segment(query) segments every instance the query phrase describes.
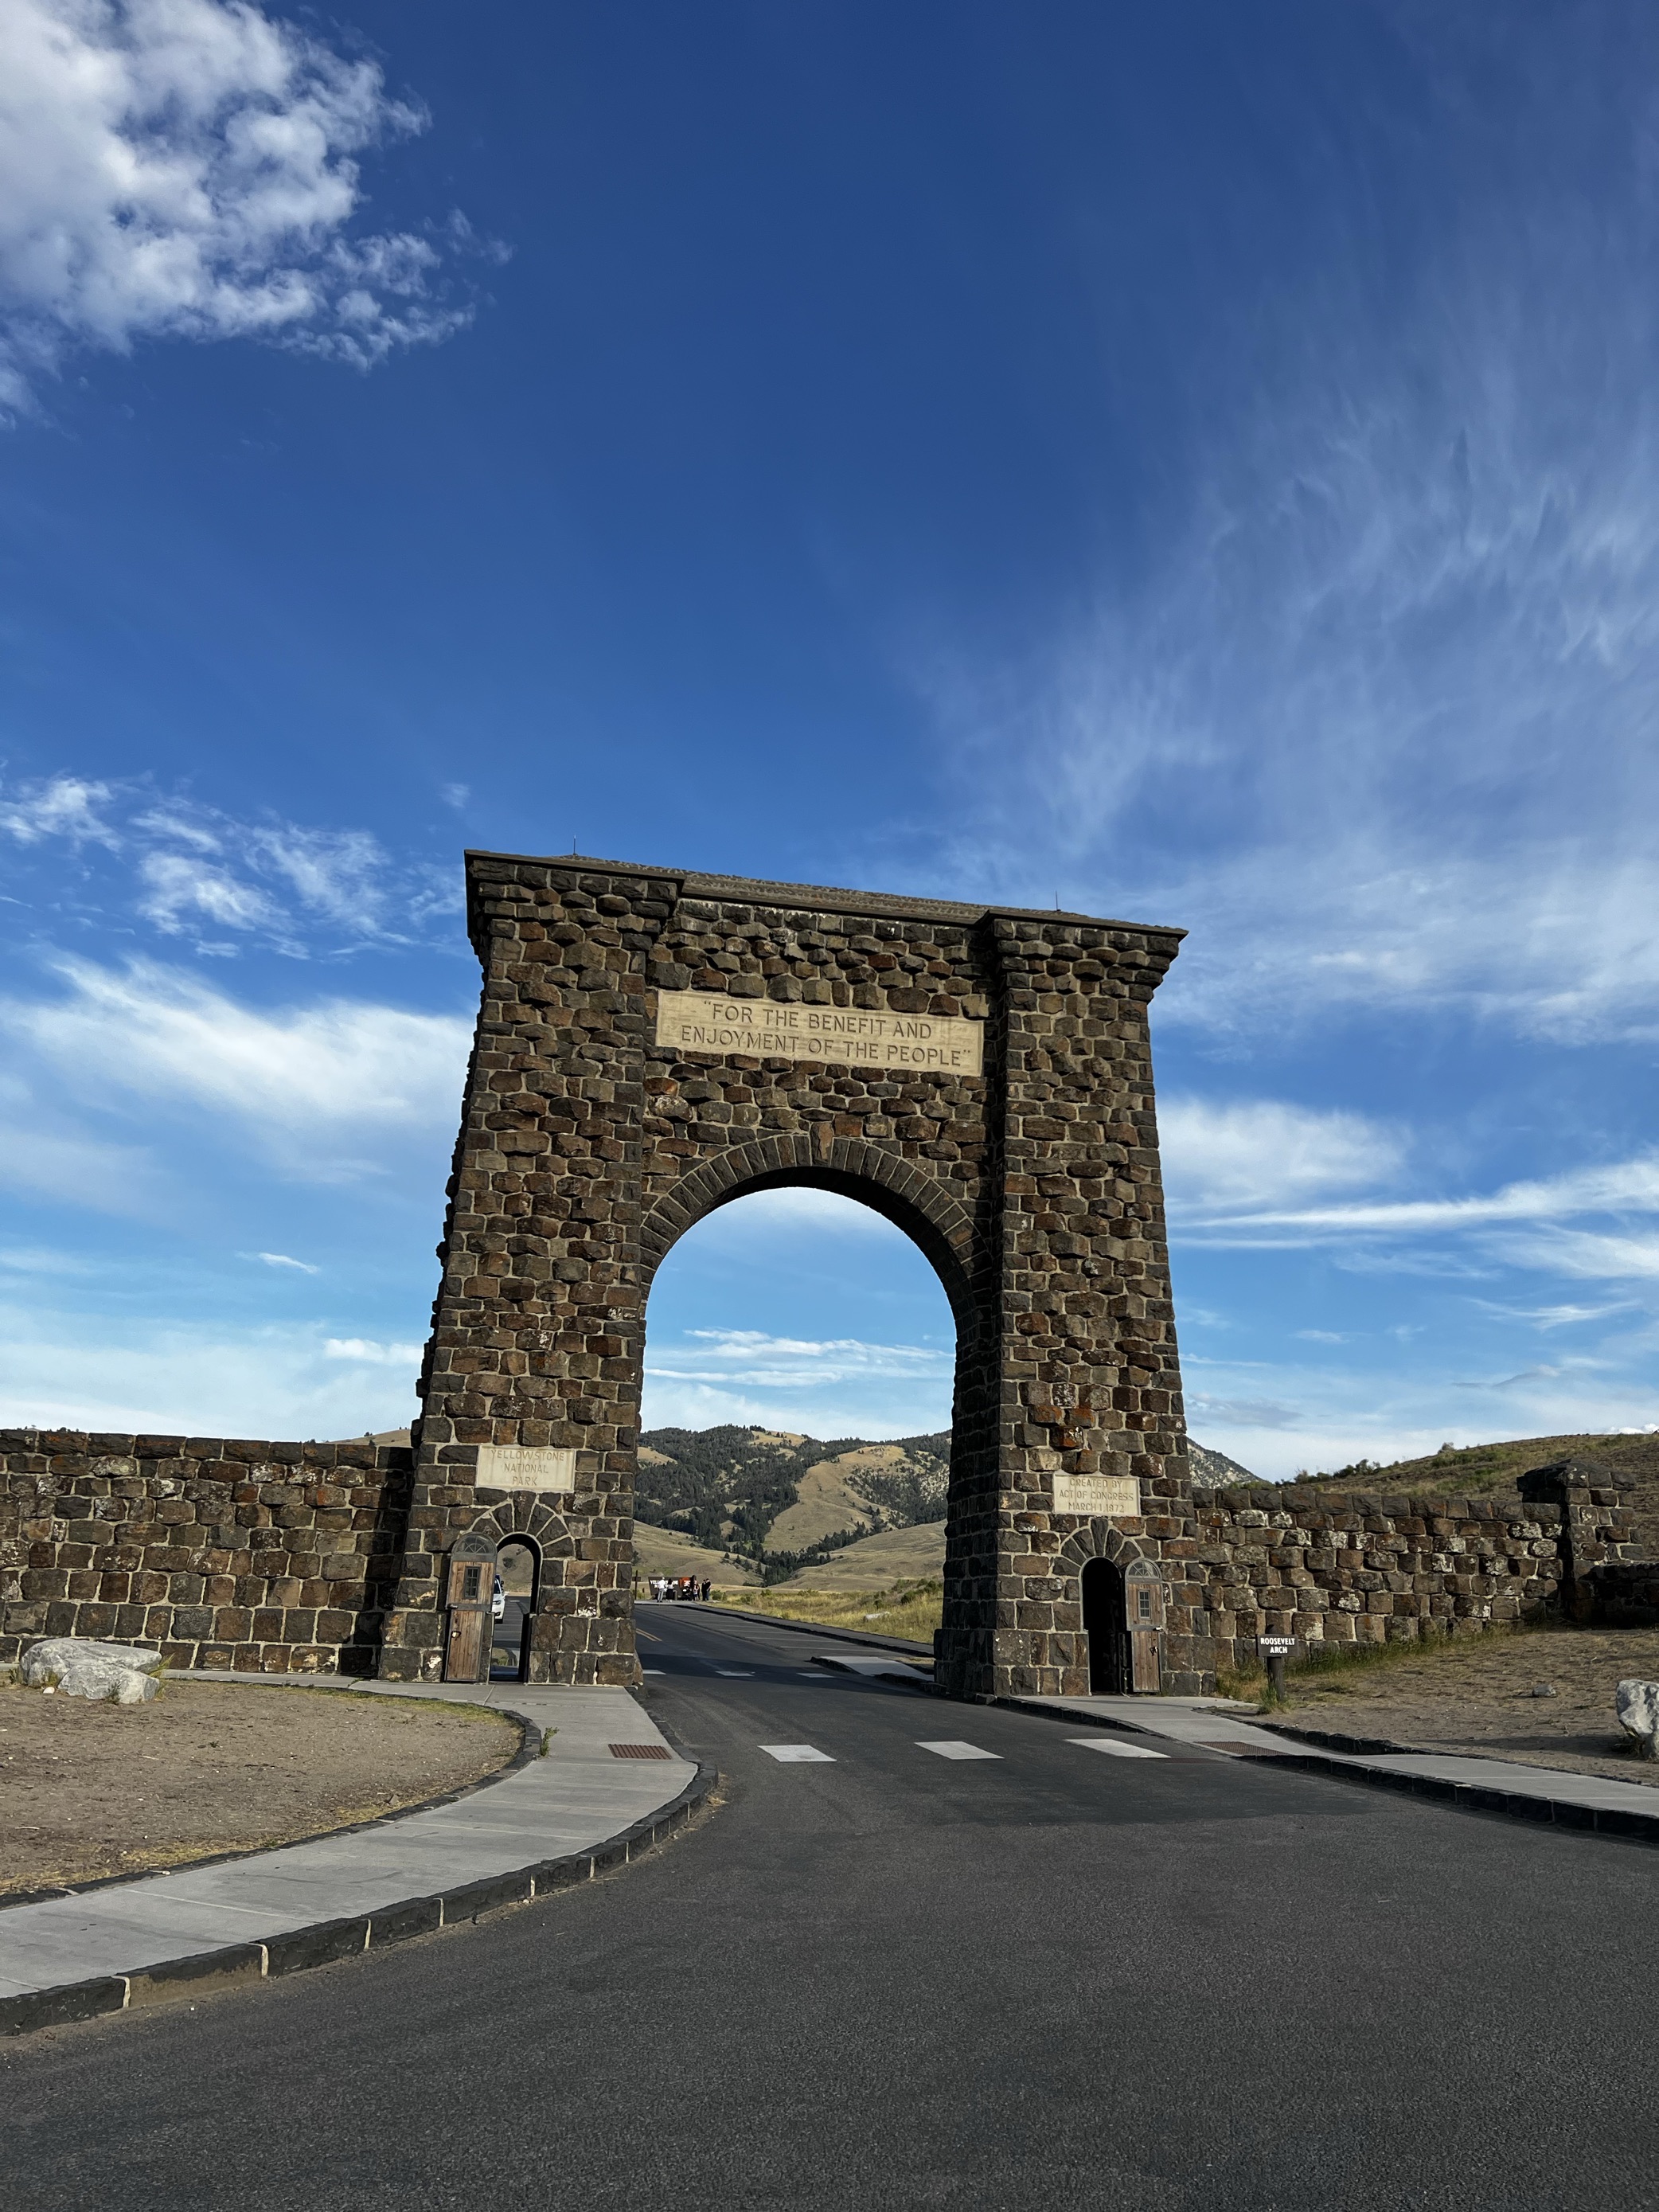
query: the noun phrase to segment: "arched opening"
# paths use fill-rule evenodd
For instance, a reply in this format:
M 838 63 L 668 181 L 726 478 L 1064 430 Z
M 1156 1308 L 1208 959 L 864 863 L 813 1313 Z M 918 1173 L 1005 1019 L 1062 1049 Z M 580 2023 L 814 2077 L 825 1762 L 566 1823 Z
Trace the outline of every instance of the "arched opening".
M 539 1548 L 532 1539 L 514 1535 L 502 1542 L 497 1551 L 489 1674 L 491 1680 L 519 1681 L 528 1679 L 532 1620 L 534 1612 L 540 1573 Z
M 1103 1557 L 1087 1560 L 1080 1573 L 1083 1624 L 1087 1644 L 1090 1691 L 1092 1695 L 1125 1695 L 1132 1686 L 1124 1575 L 1117 1564 Z
M 670 1241 L 649 1287 L 635 1510 L 636 1575 L 696 1576 L 718 1586 L 874 1590 L 943 1578 L 945 1521 L 957 1359 L 957 1322 L 948 1290 L 966 1295 L 950 1247 L 902 1198 L 857 1178 L 764 1175 L 708 1196 L 698 1218 Z

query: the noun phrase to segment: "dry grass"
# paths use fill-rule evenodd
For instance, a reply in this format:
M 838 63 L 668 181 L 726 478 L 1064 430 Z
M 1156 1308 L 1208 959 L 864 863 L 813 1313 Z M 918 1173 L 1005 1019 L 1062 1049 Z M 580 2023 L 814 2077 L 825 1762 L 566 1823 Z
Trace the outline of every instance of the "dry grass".
M 1286 1678 L 1288 1718 L 1299 1726 L 1439 1753 L 1462 1753 L 1601 1775 L 1652 1787 L 1659 1784 L 1659 1765 L 1641 1759 L 1617 1724 L 1613 1698 L 1621 1679 L 1659 1680 L 1659 1631 L 1528 1625 L 1486 1633 L 1385 1646 L 1366 1661 L 1299 1668 Z
M 1529 1623 L 1523 1631 L 1500 1625 L 1457 1637 L 1437 1632 L 1419 1638 L 1374 1644 L 1312 1644 L 1300 1656 L 1286 1660 L 1287 1705 L 1298 1702 L 1298 1692 L 1340 1686 L 1344 1681 L 1409 1663 L 1455 1662 L 1490 1649 L 1492 1641 L 1519 1633 L 1542 1634 L 1555 1632 L 1549 1626 Z M 1218 1669 L 1217 1691 L 1224 1696 L 1257 1703 L 1264 1711 L 1281 1703 L 1273 1696 L 1265 1666 L 1259 1662 L 1250 1667 Z
M 823 1626 L 866 1629 L 874 1633 L 929 1644 L 942 1619 L 942 1582 L 927 1580 L 897 1583 L 888 1590 L 858 1592 L 806 1589 L 775 1586 L 763 1592 L 714 1591 L 714 1601 Z
M 0 1693 L 0 1894 L 81 1883 L 287 1842 L 361 1822 L 484 1778 L 514 1756 L 520 1731 L 496 1712 L 478 1706 L 319 1688 L 200 1682 L 175 1673 L 152 1702 L 127 1708 L 9 1685 Z

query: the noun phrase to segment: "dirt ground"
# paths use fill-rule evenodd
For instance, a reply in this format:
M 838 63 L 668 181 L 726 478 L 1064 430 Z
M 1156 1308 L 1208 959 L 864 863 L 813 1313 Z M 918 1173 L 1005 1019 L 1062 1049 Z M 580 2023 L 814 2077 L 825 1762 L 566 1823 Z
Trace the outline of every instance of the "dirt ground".
M 125 1708 L 9 1685 L 0 1688 L 0 1896 L 61 1887 L 309 1836 L 392 1811 L 483 1778 L 510 1761 L 520 1742 L 518 1727 L 479 1707 L 348 1692 L 198 1682 L 173 1676 L 152 1703 Z
M 1659 1630 L 1595 1631 L 1562 1628 L 1478 1637 L 1426 1655 L 1324 1677 L 1291 1677 L 1291 1706 L 1281 1717 L 1291 1725 L 1389 1741 L 1411 1749 L 1469 1753 L 1659 1786 L 1659 1763 L 1637 1758 L 1614 1719 L 1614 1686 L 1622 1679 L 1659 1680 Z M 1540 1685 L 1553 1686 L 1553 1698 L 1529 1694 Z

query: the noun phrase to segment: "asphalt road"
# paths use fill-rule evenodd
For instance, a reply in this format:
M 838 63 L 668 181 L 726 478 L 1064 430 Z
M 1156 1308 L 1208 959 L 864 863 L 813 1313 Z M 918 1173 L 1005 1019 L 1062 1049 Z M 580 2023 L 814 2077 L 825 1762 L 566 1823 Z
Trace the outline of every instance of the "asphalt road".
M 1659 1853 L 1601 1838 L 1540 1831 L 1192 1751 L 1138 1760 L 1073 1742 L 1072 1726 L 835 1676 L 812 1666 L 813 1638 L 650 1605 L 640 1613 L 651 1710 L 682 1745 L 728 1777 L 721 1808 L 650 1861 L 488 1923 L 200 2004 L 63 2029 L 0 2049 L 0 2202 L 9 2212 L 425 2212 L 425 2208 L 1453 2208 L 1643 2207 L 1659 2203 L 1659 2124 L 1653 2084 Z M 811 1746 L 824 1760 L 780 1764 L 766 1746 Z M 919 1747 L 943 1740 L 995 1755 L 950 1759 Z

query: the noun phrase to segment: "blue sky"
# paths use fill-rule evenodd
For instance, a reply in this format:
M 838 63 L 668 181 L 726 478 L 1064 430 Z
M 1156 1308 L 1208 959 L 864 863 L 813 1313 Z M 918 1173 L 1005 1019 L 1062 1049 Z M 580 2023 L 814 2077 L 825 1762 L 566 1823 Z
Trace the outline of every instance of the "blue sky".
M 1146 918 L 1192 933 L 1154 1011 L 1179 1316 L 1194 1433 L 1269 1475 L 1486 1437 L 1659 1423 L 1659 1162 L 1652 1106 L 1659 1019 L 1658 20 L 1641 6 L 1044 5 L 368 6 L 284 16 L 212 0 L 0 0 L 0 1419 L 326 1437 L 407 1419 L 477 980 L 458 905 L 463 846 L 550 850 Z M 902 1434 L 947 1419 L 951 1322 L 925 1262 L 873 1216 L 797 1195 L 733 1207 L 676 1250 L 653 1301 L 648 1419 Z

